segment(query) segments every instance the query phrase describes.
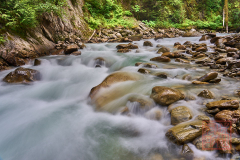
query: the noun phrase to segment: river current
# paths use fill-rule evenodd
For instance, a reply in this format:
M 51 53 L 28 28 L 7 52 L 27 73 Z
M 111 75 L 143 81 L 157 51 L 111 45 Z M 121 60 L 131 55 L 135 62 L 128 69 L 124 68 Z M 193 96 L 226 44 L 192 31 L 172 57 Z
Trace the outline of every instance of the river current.
M 176 88 L 182 90 L 186 96 L 195 96 L 196 100 L 187 101 L 183 100 L 174 103 L 175 106 L 186 106 L 192 110 L 193 118 L 202 113 L 201 109 L 205 107 L 204 103 L 213 100 L 204 100 L 196 95 L 204 89 L 208 89 L 212 91 L 217 99 L 223 96 L 233 96 L 234 91 L 238 89 L 239 82 L 233 79 L 228 78 L 218 75 L 222 80 L 220 84 L 204 86 L 198 85 L 192 85 L 190 81 L 182 80 L 183 75 L 189 74 L 193 77 L 198 77 L 203 75 L 209 71 L 208 67 L 199 67 L 193 62 L 186 64 L 175 62 L 173 58 L 170 63 L 160 63 L 150 62 L 150 59 L 158 56 L 156 45 L 160 44 L 174 50 L 173 46 L 176 41 L 182 44 L 186 41 L 190 41 L 193 43 L 199 43 L 200 37 L 196 37 L 186 38 L 180 37 L 178 38 L 167 38 L 156 41 L 149 39 L 153 43 L 153 47 L 143 47 L 144 40 L 135 42 L 139 47 L 140 53 L 136 53 L 136 50 L 126 53 L 117 53 L 116 47 L 119 43 L 86 44 L 87 47 L 81 51 L 83 55 L 75 56 L 55 56 L 41 57 L 42 64 L 34 67 L 31 63 L 22 67 L 39 70 L 42 76 L 42 80 L 33 83 L 29 85 L 20 85 L 22 84 L 10 85 L 0 81 L 0 159 L 5 160 L 147 160 L 150 155 L 156 152 L 161 153 L 164 159 L 172 159 L 181 152 L 181 146 L 176 146 L 166 138 L 165 134 L 168 129 L 172 127 L 169 113 L 167 107 L 155 106 L 161 110 L 163 114 L 160 120 L 152 120 L 140 115 L 131 115 L 133 116 L 121 115 L 118 111 L 120 106 L 126 104 L 126 99 L 131 95 L 139 95 L 145 97 L 149 97 L 154 86 L 166 86 Z M 157 78 L 151 75 L 143 75 L 139 73 L 142 79 L 136 82 L 130 81 L 115 84 L 116 92 L 122 92 L 124 96 L 116 99 L 102 112 L 95 111 L 95 106 L 90 102 L 89 93 L 92 88 L 100 83 L 110 74 L 117 71 L 135 72 L 136 73 L 141 66 L 135 66 L 135 62 L 148 62 L 157 64 L 159 68 L 153 69 L 149 69 L 155 72 L 164 72 L 168 74 L 168 79 Z M 194 145 L 189 143 L 196 157 L 204 157 L 207 159 L 215 159 L 216 151 L 199 151 Z M 95 68 L 95 58 L 101 57 L 105 59 L 105 66 L 100 68 Z M 0 79 L 3 79 L 13 69 L 0 72 Z M 208 46 L 212 46 L 209 41 L 204 41 Z M 110 110 L 115 112 L 114 114 L 107 112 Z M 134 105 L 127 102 L 128 106 Z M 214 50 L 209 49 L 210 52 Z

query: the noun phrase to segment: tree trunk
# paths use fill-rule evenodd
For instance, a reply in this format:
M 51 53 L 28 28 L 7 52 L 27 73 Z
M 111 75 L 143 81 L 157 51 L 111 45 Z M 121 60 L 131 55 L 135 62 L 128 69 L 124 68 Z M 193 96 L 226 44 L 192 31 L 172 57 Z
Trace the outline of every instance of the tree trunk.
M 224 5 L 223 12 L 223 29 L 225 26 L 225 7 Z
M 226 31 L 228 34 L 228 0 L 225 0 L 225 12 L 226 16 L 225 21 L 226 27 Z

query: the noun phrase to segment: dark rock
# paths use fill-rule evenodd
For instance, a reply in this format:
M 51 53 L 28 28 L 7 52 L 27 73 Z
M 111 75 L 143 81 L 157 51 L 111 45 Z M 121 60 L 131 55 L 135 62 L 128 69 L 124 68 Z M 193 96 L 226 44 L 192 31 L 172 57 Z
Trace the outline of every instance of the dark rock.
M 73 52 L 69 55 L 75 55 L 76 56 L 81 55 L 81 51 L 76 51 L 74 52 Z
M 167 79 L 168 75 L 165 73 L 156 73 L 155 76 L 159 78 Z
M 151 71 L 148 70 L 143 68 L 141 68 L 137 71 L 143 74 L 149 74 Z
M 210 110 L 206 110 L 207 113 L 211 114 L 215 114 L 221 111 L 217 108 Z
M 127 44 L 120 44 L 115 47 L 118 49 L 138 49 L 138 46 L 131 43 Z
M 78 51 L 79 47 L 75 44 L 71 44 L 73 45 L 68 45 L 65 49 L 65 54 L 71 54 L 73 52 Z
M 237 123 L 239 121 L 240 115 L 240 110 L 231 111 L 229 110 L 225 110 L 218 112 L 215 116 L 215 118 L 218 122 L 222 123 L 227 122 Z
M 214 79 L 217 78 L 218 74 L 217 72 L 211 72 L 207 74 L 206 74 L 198 79 L 199 81 L 204 82 L 209 82 L 209 81 Z
M 4 77 L 3 81 L 9 83 L 20 83 L 25 84 L 30 82 L 37 81 L 41 79 L 41 75 L 39 71 L 31 69 L 29 69 L 20 67 L 15 70 L 11 72 L 6 76 Z
M 34 62 L 34 66 L 42 65 L 41 64 L 41 60 L 37 59 L 35 59 Z
M 157 52 L 157 53 L 161 53 L 170 52 L 170 49 L 166 47 L 164 47 L 160 48 Z

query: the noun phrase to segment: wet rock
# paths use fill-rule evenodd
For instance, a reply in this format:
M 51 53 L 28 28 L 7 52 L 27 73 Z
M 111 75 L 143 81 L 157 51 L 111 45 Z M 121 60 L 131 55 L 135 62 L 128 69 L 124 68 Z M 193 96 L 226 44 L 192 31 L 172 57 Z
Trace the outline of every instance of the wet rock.
M 192 81 L 192 84 L 198 85 L 205 84 L 210 84 L 208 82 L 196 81 Z
M 131 113 L 138 114 L 142 114 L 151 109 L 154 104 L 153 100 L 149 98 L 144 97 L 140 95 L 136 95 L 132 96 L 128 98 L 128 102 L 130 102 L 134 104 L 128 107 L 129 108 Z
M 217 145 L 220 152 L 220 153 L 225 154 L 231 154 L 232 152 L 231 148 L 232 150 L 232 147 L 229 142 L 229 140 L 225 139 L 218 139 L 217 141 Z
M 221 39 L 221 37 L 215 37 L 210 40 L 211 43 L 215 43 L 218 39 Z
M 186 47 L 183 45 L 181 45 L 176 48 L 179 50 L 186 50 Z
M 183 45 L 191 45 L 193 44 L 189 41 L 186 41 L 186 43 L 185 41 Z
M 196 118 L 196 120 L 206 121 L 204 122 L 208 123 L 210 122 L 210 118 L 208 116 L 204 115 L 198 115 Z
M 166 87 L 162 86 L 157 86 L 152 89 L 152 93 L 150 97 L 158 104 L 165 106 L 169 105 L 179 100 L 185 99 L 184 98 L 185 96 L 180 91 Z
M 138 46 L 131 43 L 127 44 L 120 44 L 115 47 L 118 49 L 138 49 Z
M 143 35 L 139 34 L 141 35 L 128 36 L 127 38 L 132 41 L 140 41 L 143 37 Z
M 164 47 L 160 48 L 157 52 L 158 54 L 161 53 L 170 52 L 170 49 L 166 47 Z
M 41 60 L 37 59 L 35 59 L 34 62 L 34 66 L 42 65 L 41 64 Z
M 207 113 L 212 114 L 216 114 L 221 111 L 217 108 L 210 110 L 206 110 Z
M 201 39 L 198 41 L 205 41 L 209 39 L 211 39 L 211 37 L 207 35 L 202 35 Z
M 69 55 L 75 55 L 76 56 L 81 55 L 81 51 L 76 51 L 74 52 L 73 52 Z
M 177 107 L 171 110 L 171 123 L 172 125 L 176 125 L 178 124 L 189 120 L 192 119 L 192 115 L 190 109 L 184 106 L 181 106 Z
M 177 59 L 176 57 L 175 62 L 186 63 L 190 64 L 190 61 L 184 59 L 178 58 Z
M 95 58 L 95 67 L 100 67 L 105 65 L 105 61 L 104 58 L 100 57 L 96 57 L 98 58 Z
M 214 80 L 210 80 L 209 83 L 220 83 L 221 81 L 221 79 L 212 79 Z
M 231 138 L 230 143 L 235 144 L 240 144 L 240 138 L 233 138 L 235 137 Z
M 174 58 L 176 56 L 171 52 L 166 52 L 161 55 L 162 56 L 169 57 L 170 58 Z
M 104 79 L 102 83 L 101 83 L 95 87 L 92 88 L 90 92 L 90 95 L 88 95 L 92 98 L 94 98 L 94 97 L 101 88 L 106 88 L 112 85 L 113 84 L 120 82 L 129 81 L 136 81 L 140 79 L 140 77 L 136 77 L 138 76 L 131 74 L 133 73 L 123 72 L 116 72 L 109 75 L 109 76 Z
M 153 47 L 153 46 L 152 42 L 148 41 L 145 41 L 143 44 L 143 46 L 148 46 Z
M 156 35 L 154 39 L 155 41 L 159 39 L 163 39 L 163 34 L 159 34 L 157 35 Z
M 182 148 L 181 155 L 186 158 L 188 159 L 192 159 L 194 155 L 194 153 L 190 147 L 186 144 L 184 144 Z
M 207 136 L 204 136 L 204 139 L 203 136 L 201 136 L 197 138 L 193 141 L 193 143 L 197 149 L 201 150 L 210 151 L 215 150 L 214 144 L 215 146 L 216 142 L 216 139 L 214 134 L 212 133 L 207 133 Z
M 177 42 L 173 44 L 175 45 L 173 46 L 180 46 L 182 44 L 178 42 Z
M 134 66 L 138 66 L 144 63 L 141 62 L 138 62 L 134 64 L 136 65 Z
M 233 57 L 229 57 L 225 58 L 221 58 L 216 61 L 216 64 L 219 64 L 224 65 L 228 62 L 234 59 L 231 58 Z
M 166 136 L 172 141 L 177 144 L 184 144 L 190 142 L 191 142 L 196 138 L 202 135 L 202 132 L 203 126 L 206 126 L 206 122 L 198 120 L 194 120 L 196 121 L 186 122 L 182 123 L 175 126 L 171 128 L 167 131 Z
M 206 89 L 204 90 L 197 95 L 200 97 L 201 97 L 209 99 L 214 99 L 214 97 L 211 91 L 210 91 Z
M 231 111 L 229 110 L 225 110 L 218 112 L 215 116 L 215 120 L 219 121 L 221 124 L 221 122 L 225 122 L 225 121 L 229 122 L 231 121 L 233 123 L 237 123 L 239 121 L 240 115 L 240 110 Z
M 159 78 L 167 79 L 168 75 L 165 73 L 156 73 L 155 76 Z
M 211 72 L 209 73 L 208 73 L 198 79 L 198 81 L 205 82 L 209 82 L 209 81 L 214 79 L 217 78 L 218 74 L 217 72 Z
M 141 68 L 137 71 L 143 74 L 149 74 L 151 71 L 148 70 L 143 68 Z
M 37 81 L 41 79 L 41 75 L 39 71 L 31 69 L 19 67 L 20 68 L 18 68 L 11 72 L 6 76 L 4 77 L 3 81 L 9 83 L 23 83 L 21 84 L 29 83 L 35 81 Z
M 56 51 L 51 54 L 53 55 L 64 55 L 64 49 L 59 49 L 61 50 L 56 50 Z
M 68 45 L 65 49 L 65 54 L 71 54 L 73 52 L 78 51 L 79 48 L 78 45 L 74 44 L 70 45 Z
M 150 61 L 164 62 L 169 62 L 172 60 L 168 57 L 164 56 L 158 56 L 160 57 L 155 57 L 150 59 Z
M 196 48 L 196 50 L 194 51 L 199 52 L 206 52 L 208 50 L 207 47 L 201 47 L 203 46 Z
M 78 43 L 79 48 L 82 49 L 86 48 L 86 45 L 83 43 Z
M 207 103 L 206 106 L 208 109 L 213 109 L 217 108 L 222 109 L 238 109 L 239 107 L 239 101 L 237 100 L 221 100 L 219 101 L 215 101 Z
M 159 67 L 155 64 L 151 63 L 143 63 L 143 67 L 150 68 L 157 68 Z
M 120 33 L 116 33 L 117 38 L 122 38 L 122 35 Z

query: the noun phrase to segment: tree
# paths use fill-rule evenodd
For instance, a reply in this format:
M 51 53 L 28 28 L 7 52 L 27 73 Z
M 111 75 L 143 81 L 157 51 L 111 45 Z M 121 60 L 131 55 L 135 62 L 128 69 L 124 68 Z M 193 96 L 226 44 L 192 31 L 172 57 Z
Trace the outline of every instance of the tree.
M 228 0 L 225 0 L 225 8 L 224 6 L 225 10 L 224 8 L 226 16 L 225 18 L 226 30 L 227 34 L 228 32 Z

